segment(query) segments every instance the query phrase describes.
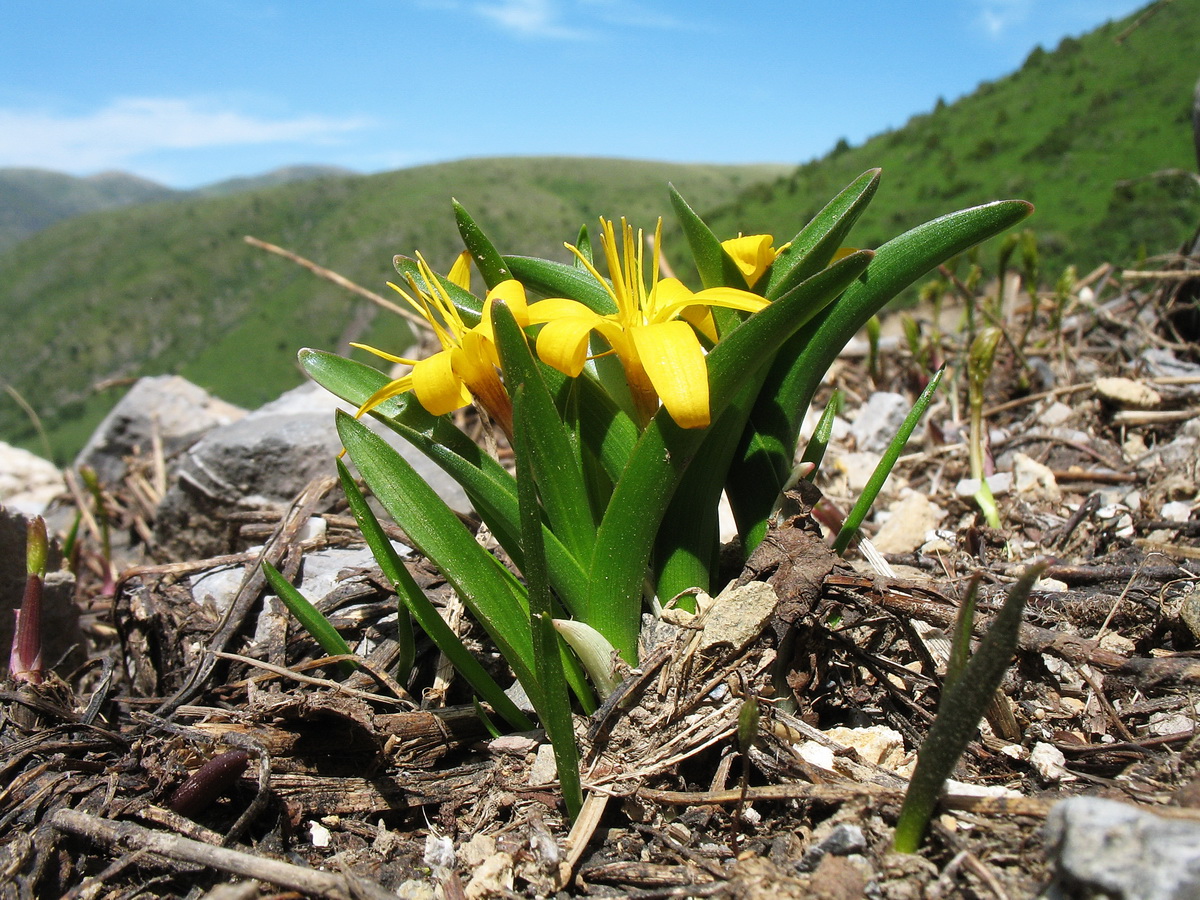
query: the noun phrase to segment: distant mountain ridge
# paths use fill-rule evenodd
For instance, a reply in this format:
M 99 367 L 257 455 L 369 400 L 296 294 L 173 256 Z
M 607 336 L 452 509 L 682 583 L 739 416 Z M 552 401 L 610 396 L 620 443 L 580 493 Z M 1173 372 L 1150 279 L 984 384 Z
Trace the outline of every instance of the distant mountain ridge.
M 49 226 L 74 216 L 146 203 L 197 196 L 219 196 L 299 181 L 355 174 L 349 170 L 335 166 L 297 165 L 284 167 L 255 176 L 233 178 L 191 190 L 179 190 L 121 171 L 104 172 L 89 176 L 77 176 L 41 169 L 17 167 L 0 168 L 0 252 Z

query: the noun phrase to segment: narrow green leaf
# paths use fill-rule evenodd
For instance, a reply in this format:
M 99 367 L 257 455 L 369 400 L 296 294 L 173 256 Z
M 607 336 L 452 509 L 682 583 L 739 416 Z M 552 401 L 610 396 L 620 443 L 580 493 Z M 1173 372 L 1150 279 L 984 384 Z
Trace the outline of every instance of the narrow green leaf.
M 506 385 L 511 395 L 521 390 L 528 426 L 523 442 L 529 466 L 534 477 L 551 530 L 577 559 L 589 559 L 594 544 L 596 524 L 593 518 L 586 483 L 577 462 L 571 436 L 542 377 L 542 365 L 533 358 L 524 334 L 504 302 L 495 302 L 492 308 L 493 330 L 499 351 Z M 520 478 L 518 474 L 518 499 L 520 495 Z M 528 547 L 528 541 L 523 539 L 522 548 Z M 539 533 L 537 545 L 543 544 Z
M 576 266 L 537 258 L 517 256 L 505 256 L 504 261 L 515 277 L 529 290 L 546 297 L 563 297 L 576 300 L 602 316 L 617 312 L 616 305 L 607 291 L 589 272 Z
M 1010 589 L 1005 601 L 960 677 L 944 688 L 937 715 L 919 751 L 917 764 L 910 782 L 895 830 L 894 847 L 898 852 L 913 853 L 919 848 L 942 788 L 977 729 L 978 724 L 1001 682 L 1017 645 L 1024 606 L 1034 585 L 1049 563 L 1043 560 L 1029 564 L 1024 573 Z
M 981 572 L 975 572 L 969 580 L 955 620 L 951 641 L 951 647 L 943 681 L 944 688 L 949 688 L 962 674 L 970 657 L 970 643 L 973 632 L 979 587 L 982 579 Z
M 745 278 L 736 264 L 722 246 L 719 240 L 673 186 L 669 186 L 670 197 L 677 219 L 687 238 L 692 255 L 704 288 L 727 286 L 748 290 Z
M 372 492 L 408 537 L 410 543 L 436 566 L 491 638 L 528 692 L 537 690 L 527 601 L 504 568 L 478 544 L 456 516 L 402 456 L 360 422 L 340 411 L 337 415 L 337 430 L 349 455 Z
M 521 536 L 525 562 L 524 574 L 529 600 L 530 629 L 533 641 L 534 659 L 538 683 L 536 695 L 529 693 L 553 747 L 560 783 L 569 815 L 574 820 L 582 805 L 578 750 L 575 740 L 567 683 L 561 657 L 560 640 L 552 625 L 552 607 L 546 560 L 543 550 L 538 478 L 533 465 L 534 454 L 531 440 L 542 423 L 533 414 L 529 401 L 530 392 L 528 381 L 509 386 L 514 406 L 513 450 L 517 477 L 521 524 Z M 505 314 L 493 315 L 494 324 L 505 328 Z M 510 313 L 506 318 L 516 327 Z
M 777 257 L 765 277 L 766 283 L 764 294 L 768 299 L 776 299 L 826 266 L 841 247 L 854 223 L 869 204 L 878 187 L 881 169 L 872 169 L 857 178 L 823 208 L 789 243 Z
M 918 398 L 888 446 L 835 539 L 832 549 L 840 556 L 844 555 L 870 510 L 897 460 L 903 451 L 916 426 L 931 402 L 945 372 L 944 366 L 939 369 Z
M 581 226 L 575 245 L 576 248 L 587 262 L 594 265 L 594 260 L 591 242 L 587 225 Z M 586 271 L 580 260 L 576 258 L 574 264 L 579 269 Z
M 262 570 L 271 588 L 292 614 L 319 645 L 328 656 L 351 655 L 353 651 L 324 615 L 268 562 L 264 560 L 262 564 Z M 357 663 L 350 661 L 342 661 L 337 664 L 338 671 L 344 676 L 353 673 L 358 667 Z
M 407 685 L 412 675 L 416 662 L 417 655 L 416 640 L 413 624 L 413 616 L 406 602 L 399 601 L 397 611 L 397 626 L 396 630 L 397 658 L 395 668 L 395 679 L 402 685 Z
M 400 601 L 400 617 L 406 620 L 411 616 L 478 695 L 491 704 L 492 708 L 514 728 L 522 731 L 531 729 L 533 725 L 464 645 L 459 637 L 444 620 L 414 580 L 380 525 L 373 511 L 342 461 L 337 460 L 339 479 L 353 515 L 382 572 L 395 589 Z
M 726 486 L 747 554 L 751 552 L 765 534 L 767 518 L 790 472 L 799 428 L 818 385 L 844 346 L 871 317 L 911 283 L 937 264 L 1016 224 L 1032 212 L 1032 206 L 1024 201 L 1000 201 L 946 215 L 920 226 L 882 245 L 864 276 L 848 288 L 841 298 L 789 339 L 777 357 L 758 400 L 745 435 L 739 462 L 731 468 L 731 480 Z
M 460 234 L 464 243 L 489 290 L 495 287 L 502 282 L 513 277 L 498 251 L 461 204 L 452 199 L 454 212 Z
M 719 567 L 719 505 L 729 466 L 739 446 L 741 436 L 758 390 L 766 373 L 764 365 L 747 382 L 711 427 L 696 457 L 704 463 L 689 466 L 672 497 L 656 540 L 657 593 L 662 602 L 696 587 L 710 593 L 719 586 L 715 583 Z M 695 612 L 695 598 L 690 594 L 681 598 L 678 604 L 684 610 Z
M 835 389 L 805 448 L 801 463 L 811 463 L 814 467 L 807 477 L 810 481 L 814 479 L 819 469 L 830 441 L 835 420 L 837 415 L 840 411 L 844 394 L 840 389 Z

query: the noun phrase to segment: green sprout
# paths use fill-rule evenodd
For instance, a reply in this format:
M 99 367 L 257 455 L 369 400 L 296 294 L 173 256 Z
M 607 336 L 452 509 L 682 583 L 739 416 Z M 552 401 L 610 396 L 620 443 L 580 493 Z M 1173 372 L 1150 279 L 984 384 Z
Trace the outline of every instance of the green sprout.
M 956 624 L 951 656 L 937 715 L 919 751 L 917 764 L 904 800 L 896 827 L 893 846 L 898 852 L 913 853 L 919 848 L 943 787 L 976 731 L 979 723 L 1001 682 L 1017 645 L 1024 606 L 1033 587 L 1049 563 L 1040 560 L 1027 566 L 1024 573 L 1010 589 L 1004 603 L 974 653 L 969 652 L 969 643 L 973 626 L 975 581 L 969 591 Z
M 868 344 L 867 364 L 868 374 L 874 384 L 880 381 L 880 356 L 879 351 L 882 326 L 878 315 L 874 315 L 866 322 L 866 333 Z
M 871 250 L 844 250 L 849 230 L 875 194 L 880 174 L 874 169 L 857 178 L 778 250 L 768 234 L 720 240 L 673 188 L 669 197 L 699 275 L 698 290 L 664 275 L 661 226 L 649 242 L 630 225 L 602 220 L 596 259 L 584 229 L 567 263 L 501 253 L 461 205 L 453 205 L 466 253 L 487 286 L 485 297 L 472 293 L 465 265 L 438 276 L 423 259 L 395 258 L 402 296 L 430 323 L 443 349 L 425 360 L 405 360 L 374 350 L 387 360 L 412 363 L 412 372 L 394 379 L 366 365 L 318 350 L 301 350 L 300 362 L 310 377 L 359 409 L 357 416 L 338 413 L 337 430 L 358 476 L 419 552 L 436 566 L 508 663 L 553 745 L 568 813 L 573 815 L 582 801 L 571 709 L 590 713 L 613 685 L 614 666 L 637 666 L 643 610 L 682 595 L 719 588 L 718 503 L 728 495 L 746 555 L 763 539 L 780 494 L 792 476 L 801 423 L 826 371 L 846 344 L 886 304 L 931 268 L 1021 221 L 1033 208 L 1022 201 L 1000 201 L 943 216 Z M 406 439 L 458 482 L 513 567 L 489 553 L 394 448 L 358 420 L 367 413 Z M 394 555 L 346 471 L 342 481 L 369 544 L 412 618 L 443 651 L 455 644 Z M 474 400 L 513 445 L 515 476 L 455 425 L 449 414 Z M 449 655 L 471 686 L 513 728 L 528 725 L 460 645 Z
M 967 371 L 968 379 L 969 432 L 968 445 L 970 476 L 979 482 L 974 497 L 982 512 L 989 527 L 999 529 L 1001 525 L 998 509 L 986 478 L 985 469 L 986 439 L 983 415 L 984 390 L 993 366 L 997 348 L 1002 335 L 1002 329 L 992 326 L 978 332 L 969 349 Z
M 43 659 L 42 606 L 49 547 L 47 528 L 41 516 L 36 516 L 27 522 L 26 565 L 26 581 L 20 608 L 16 613 L 16 619 L 10 654 L 9 673 L 14 680 L 37 684 L 43 683 L 45 676 Z

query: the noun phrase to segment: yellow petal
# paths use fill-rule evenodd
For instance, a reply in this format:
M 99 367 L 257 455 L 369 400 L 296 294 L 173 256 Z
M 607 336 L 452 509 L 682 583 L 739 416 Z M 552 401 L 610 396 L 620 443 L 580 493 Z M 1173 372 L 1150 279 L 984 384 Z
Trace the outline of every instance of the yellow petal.
M 514 279 L 509 279 L 500 283 L 488 293 L 487 300 L 501 299 L 508 305 L 518 324 L 525 328 L 529 323 L 527 298 L 524 286 L 518 281 Z
M 471 255 L 469 251 L 465 250 L 459 254 L 449 272 L 447 277 L 450 282 L 469 292 L 471 288 Z
M 680 318 L 690 324 L 710 341 L 714 343 L 719 339 L 714 319 L 709 308 L 693 305 L 684 308 L 680 313 Z
M 539 332 L 536 343 L 537 354 L 544 362 L 570 377 L 578 376 L 587 360 L 589 335 L 600 319 L 593 314 L 592 318 L 577 316 L 563 316 L 548 321 Z M 533 305 L 533 309 L 548 301 Z
M 422 406 L 433 415 L 442 415 L 470 404 L 472 399 L 462 380 L 454 371 L 451 352 L 439 352 L 414 364 L 411 376 L 414 392 Z
M 453 368 L 458 376 L 470 387 L 473 383 L 483 381 L 494 375 L 494 370 L 499 364 L 498 353 L 489 331 L 485 332 L 481 326 L 462 335 L 460 349 L 451 350 Z
M 705 427 L 710 423 L 708 373 L 702 348 L 691 326 L 682 321 L 676 320 L 633 329 L 632 337 L 639 359 L 660 399 L 673 419 L 680 427 L 689 428 Z
M 510 279 L 499 284 L 488 293 L 483 306 L 480 324 L 476 327 L 490 341 L 494 341 L 494 335 L 492 330 L 491 309 L 493 302 L 498 299 L 505 302 L 518 325 L 523 328 L 530 324 L 529 308 L 527 302 L 524 286 L 516 280 Z
M 773 238 L 769 235 L 748 235 L 722 242 L 722 246 L 737 265 L 745 278 L 748 286 L 752 287 L 775 259 L 778 251 L 772 246 Z
M 397 364 L 401 364 L 412 365 L 415 361 L 411 359 L 396 356 L 368 345 L 354 342 L 350 342 L 350 346 L 355 348 L 360 349 Z
M 356 417 L 360 417 L 387 400 L 412 389 L 412 376 L 410 374 L 394 380 L 385 385 L 368 398 L 356 412 Z
M 534 324 L 548 322 L 554 319 L 565 317 L 599 318 L 598 314 L 580 302 L 564 298 L 552 298 L 539 301 L 528 307 L 529 323 Z

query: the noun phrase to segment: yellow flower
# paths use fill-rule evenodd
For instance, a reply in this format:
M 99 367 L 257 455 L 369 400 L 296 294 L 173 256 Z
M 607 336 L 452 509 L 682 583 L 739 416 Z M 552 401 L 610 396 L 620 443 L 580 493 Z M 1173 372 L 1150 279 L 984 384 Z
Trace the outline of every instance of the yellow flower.
M 583 304 L 570 299 L 554 298 L 535 303 L 527 309 L 530 323 L 545 323 L 537 337 L 537 351 L 542 360 L 572 378 L 580 373 L 588 357 L 588 342 L 593 331 L 605 340 L 622 363 L 642 427 L 649 422 L 661 402 L 676 423 L 685 428 L 706 427 L 710 422 L 708 374 L 703 350 L 693 325 L 714 338 L 708 307 L 720 306 L 754 313 L 767 304 L 763 298 L 740 289 L 718 287 L 694 293 L 675 278 L 659 278 L 661 219 L 654 234 L 651 282 L 647 290 L 644 274 L 641 233 L 635 237 L 632 227 L 622 220 L 620 248 L 612 222 L 601 218 L 601 240 L 612 282 L 604 278 L 574 246 L 566 245 L 611 296 L 618 312 L 601 316 Z
M 722 242 L 722 246 L 734 261 L 745 278 L 748 286 L 752 288 L 773 261 L 780 251 L 773 247 L 773 238 L 769 235 L 752 235 L 739 237 Z
M 418 256 L 420 272 L 426 288 L 420 287 L 414 278 L 409 277 L 409 286 L 417 299 L 394 284 L 389 283 L 429 324 L 443 349 L 420 361 L 402 358 L 366 345 L 352 345 L 395 363 L 406 364 L 412 367 L 409 373 L 391 381 L 365 401 L 356 414 L 361 416 L 386 400 L 409 391 L 413 392 L 423 407 L 433 415 L 442 415 L 470 404 L 472 399 L 494 419 L 507 434 L 511 434 L 512 416 L 511 401 L 497 372 L 498 356 L 493 342 L 490 321 L 490 309 L 494 299 L 503 299 L 511 308 L 518 323 L 527 324 L 527 304 L 523 286 L 514 280 L 504 281 L 487 294 L 482 322 L 473 328 L 466 326 L 446 290 L 423 259 Z M 451 282 L 460 285 L 469 284 L 469 271 L 460 258 L 451 271 Z

